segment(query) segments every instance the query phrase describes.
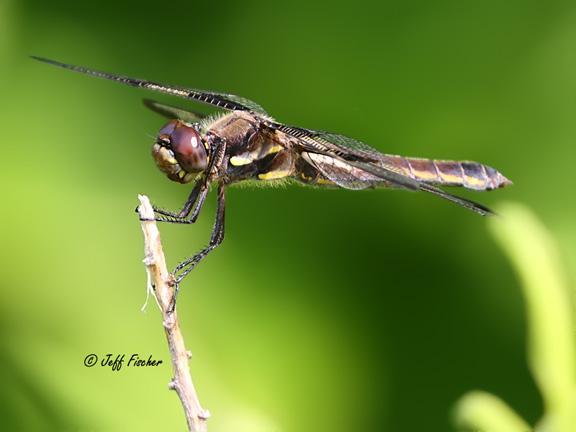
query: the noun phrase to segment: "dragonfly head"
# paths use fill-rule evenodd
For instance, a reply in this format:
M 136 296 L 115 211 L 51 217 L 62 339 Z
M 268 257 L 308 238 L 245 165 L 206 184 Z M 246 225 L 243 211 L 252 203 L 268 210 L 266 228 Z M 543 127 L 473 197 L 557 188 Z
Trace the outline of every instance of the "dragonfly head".
M 207 168 L 208 162 L 208 153 L 197 128 L 193 125 L 177 120 L 170 120 L 159 132 L 152 150 L 152 155 L 158 168 L 167 175 L 168 178 L 179 183 L 187 183 L 191 181 Z

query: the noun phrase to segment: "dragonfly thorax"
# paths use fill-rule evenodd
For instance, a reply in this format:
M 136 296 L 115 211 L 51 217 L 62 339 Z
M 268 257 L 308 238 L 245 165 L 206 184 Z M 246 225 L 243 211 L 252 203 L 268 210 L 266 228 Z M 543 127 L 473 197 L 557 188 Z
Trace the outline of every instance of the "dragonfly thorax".
M 172 120 L 163 127 L 159 132 L 155 143 L 152 149 L 152 155 L 158 168 L 167 175 L 168 178 L 179 183 L 187 183 L 193 180 L 196 176 L 207 168 L 208 162 L 208 149 L 203 141 L 196 125 L 192 125 L 178 120 Z

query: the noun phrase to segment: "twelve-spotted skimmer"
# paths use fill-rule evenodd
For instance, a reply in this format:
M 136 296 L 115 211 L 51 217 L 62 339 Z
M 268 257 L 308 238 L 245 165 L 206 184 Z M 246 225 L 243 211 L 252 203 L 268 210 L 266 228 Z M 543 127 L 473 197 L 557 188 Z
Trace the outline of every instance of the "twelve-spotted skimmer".
M 171 120 L 160 129 L 152 148 L 152 155 L 158 167 L 169 179 L 179 183 L 194 182 L 194 186 L 182 209 L 175 213 L 155 207 L 157 221 L 191 224 L 197 220 L 211 184 L 217 184 L 217 204 L 216 219 L 209 244 L 198 253 L 182 262 L 174 269 L 174 279 L 177 284 L 211 251 L 224 240 L 225 189 L 228 184 L 248 181 L 271 183 L 292 180 L 313 186 L 334 187 L 357 190 L 371 188 L 398 188 L 432 193 L 482 215 L 493 214 L 488 208 L 467 199 L 455 196 L 437 186 L 459 186 L 480 191 L 496 189 L 512 183 L 492 167 L 475 162 L 423 159 L 384 154 L 357 140 L 338 134 L 285 125 L 276 121 L 257 103 L 235 95 L 178 87 L 102 72 L 38 57 L 32 57 L 37 60 L 85 74 L 212 105 L 226 111 L 210 117 L 150 100 L 143 101 L 147 107 Z

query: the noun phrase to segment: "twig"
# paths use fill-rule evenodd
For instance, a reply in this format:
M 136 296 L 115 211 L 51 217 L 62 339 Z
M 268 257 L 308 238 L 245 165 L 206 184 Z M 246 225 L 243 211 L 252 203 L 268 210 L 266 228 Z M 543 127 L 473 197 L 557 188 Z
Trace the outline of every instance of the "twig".
M 140 205 L 138 209 L 145 242 L 145 263 L 151 290 L 156 299 L 162 314 L 164 328 L 169 348 L 174 375 L 168 387 L 175 390 L 181 401 L 185 413 L 189 432 L 206 432 L 209 413 L 201 407 L 191 377 L 188 364 L 191 353 L 186 350 L 183 337 L 180 330 L 176 310 L 171 311 L 171 306 L 174 294 L 174 285 L 172 277 L 167 269 L 158 229 L 154 217 L 154 211 L 147 196 L 139 195 Z

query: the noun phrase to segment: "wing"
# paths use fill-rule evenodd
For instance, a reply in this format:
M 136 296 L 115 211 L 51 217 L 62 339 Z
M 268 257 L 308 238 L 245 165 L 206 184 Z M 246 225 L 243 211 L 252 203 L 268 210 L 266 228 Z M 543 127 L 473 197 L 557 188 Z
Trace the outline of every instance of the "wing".
M 149 99 L 143 99 L 144 105 L 151 110 L 169 119 L 179 119 L 185 121 L 189 123 L 195 123 L 201 120 L 206 117 L 206 115 L 186 110 L 176 107 L 169 105 L 163 104 L 153 100 Z
M 437 187 L 423 183 L 420 184 L 420 189 L 438 196 L 442 198 L 457 204 L 461 206 L 479 214 L 483 216 L 492 216 L 496 214 L 493 211 L 479 203 L 451 194 Z
M 345 136 L 323 131 L 312 130 L 293 126 L 289 126 L 274 122 L 266 123 L 273 129 L 278 130 L 298 139 L 308 146 L 320 151 L 326 151 L 340 156 L 346 159 L 353 159 L 364 160 L 370 162 L 375 162 L 381 160 L 383 154 L 377 150 L 358 140 Z
M 228 110 L 253 111 L 262 114 L 267 114 L 261 106 L 251 100 L 238 96 L 227 94 L 173 86 L 157 83 L 150 81 L 126 77 L 105 72 L 94 70 L 79 66 L 62 63 L 57 61 L 35 56 L 31 56 L 33 59 L 57 66 L 77 72 L 126 84 L 134 87 L 138 87 L 152 90 L 171 95 L 194 100 Z
M 268 121 L 267 125 L 296 139 L 303 149 L 308 153 L 304 158 L 323 174 L 341 187 L 352 189 L 364 189 L 384 182 L 392 186 L 413 190 L 419 190 L 431 193 L 484 216 L 495 214 L 490 209 L 473 201 L 448 193 L 441 189 L 406 176 L 396 167 L 386 162 L 382 153 L 360 141 L 345 136 L 327 132 L 310 130 L 281 124 Z M 352 168 L 342 177 L 342 166 L 346 164 L 363 172 L 360 176 L 354 174 Z M 334 162 L 329 162 L 325 157 L 333 158 Z M 315 157 L 310 155 L 317 153 Z M 362 187 L 363 182 L 367 185 Z
M 265 123 L 268 127 L 284 133 L 296 139 L 301 148 L 308 152 L 329 156 L 349 165 L 376 176 L 382 181 L 386 181 L 397 187 L 413 190 L 419 190 L 419 182 L 402 174 L 398 168 L 392 165 L 383 163 L 376 165 L 381 159 L 382 154 L 376 150 L 359 141 L 340 135 L 290 126 L 269 121 Z
M 326 178 L 330 180 L 336 185 L 345 189 L 358 190 L 374 187 L 382 184 L 382 179 L 366 172 L 351 165 L 347 162 L 327 155 L 310 152 L 302 152 L 301 156 L 306 162 L 317 170 Z

